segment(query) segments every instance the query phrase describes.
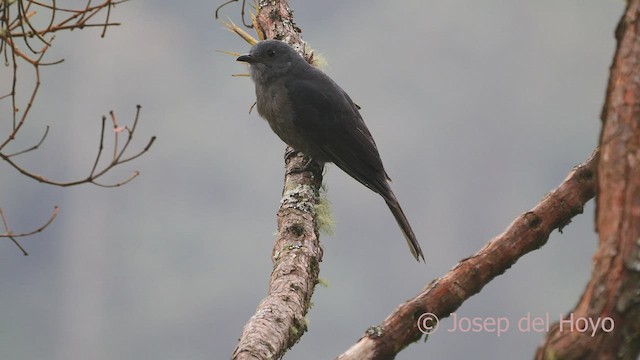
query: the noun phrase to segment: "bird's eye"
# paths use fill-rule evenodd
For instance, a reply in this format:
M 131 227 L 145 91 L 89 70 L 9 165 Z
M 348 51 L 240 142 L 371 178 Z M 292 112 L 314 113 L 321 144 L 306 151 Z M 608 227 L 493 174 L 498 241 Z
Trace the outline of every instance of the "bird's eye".
M 270 57 L 274 57 L 276 53 L 274 50 L 268 50 L 267 52 L 267 56 Z

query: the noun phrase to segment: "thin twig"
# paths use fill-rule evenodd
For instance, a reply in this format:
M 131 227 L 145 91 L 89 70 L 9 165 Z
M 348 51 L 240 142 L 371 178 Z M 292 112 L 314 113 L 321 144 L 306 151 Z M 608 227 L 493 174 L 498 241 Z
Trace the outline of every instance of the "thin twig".
M 54 221 L 58 214 L 59 210 L 59 206 L 54 206 L 54 210 L 48 220 L 42 225 L 33 231 L 20 233 L 16 234 L 11 231 L 9 227 L 8 222 L 1 207 L 0 210 L 0 217 L 2 221 L 5 232 L 0 234 L 0 238 L 4 237 L 9 238 L 13 241 L 16 246 L 22 251 L 25 256 L 29 255 L 28 254 L 23 247 L 19 244 L 15 238 L 22 237 L 27 237 L 43 231 Z
M 116 119 L 113 111 L 110 111 L 109 114 L 111 118 L 113 126 L 114 137 L 114 141 L 113 152 L 112 162 L 116 162 L 117 160 L 118 142 L 120 130 L 118 127 L 117 121 Z
M 42 137 L 38 143 L 31 147 L 11 154 L 5 155 L 9 158 L 19 155 L 38 149 L 39 147 L 44 141 L 48 134 L 50 126 L 48 124 Z
M 44 57 L 53 44 L 54 38 L 53 33 L 58 31 L 80 29 L 87 27 L 101 27 L 103 38 L 108 27 L 120 25 L 111 21 L 111 8 L 128 0 L 104 0 L 95 5 L 91 0 L 87 0 L 84 5 L 76 8 L 66 7 L 59 7 L 57 0 L 43 1 L 27 0 L 16 0 L 16 7 L 4 0 L 0 0 L 0 52 L 4 52 L 5 67 L 11 67 L 12 73 L 10 89 L 7 93 L 0 96 L 0 101 L 10 101 L 12 125 L 11 130 L 4 139 L 0 139 L 0 158 L 22 174 L 43 183 L 65 187 L 88 183 L 103 187 L 114 187 L 123 185 L 131 181 L 139 175 L 139 171 L 134 171 L 132 175 L 121 181 L 111 184 L 98 183 L 98 179 L 117 166 L 137 158 L 148 151 L 156 139 L 153 135 L 144 148 L 139 152 L 126 157 L 126 152 L 133 139 L 135 129 L 140 116 L 140 107 L 138 106 L 134 123 L 130 130 L 126 125 L 121 129 L 127 131 L 128 137 L 123 147 L 119 146 L 119 130 L 114 132 L 114 141 L 113 158 L 100 169 L 106 133 L 105 128 L 105 119 L 103 116 L 98 152 L 88 177 L 66 182 L 55 181 L 22 167 L 16 160 L 19 156 L 37 149 L 43 144 L 49 133 L 48 125 L 41 139 L 34 145 L 25 149 L 11 153 L 6 152 L 6 147 L 17 138 L 31 112 L 40 88 L 40 69 L 44 66 L 57 65 L 65 59 L 44 62 Z M 26 95 L 25 103 L 18 104 L 18 74 L 23 72 L 23 65 L 30 65 L 34 75 L 34 84 Z M 0 215 L 6 232 L 0 236 L 10 238 L 26 256 L 26 252 L 15 239 L 19 237 L 32 235 L 45 229 L 55 218 L 58 211 L 56 206 L 53 214 L 48 222 L 34 231 L 16 234 L 11 231 L 4 215 L 0 210 Z M 114 113 L 110 112 L 116 130 L 118 129 Z M 32 17 L 38 12 L 38 22 L 32 22 Z M 96 17 L 106 11 L 105 18 L 101 20 Z M 47 18 L 43 21 L 42 14 Z
M 242 0 L 241 13 L 241 18 L 244 26 L 248 28 L 254 28 L 253 24 L 247 24 L 245 20 L 245 14 L 246 0 Z M 218 7 L 215 11 L 215 19 L 219 19 L 219 11 L 225 6 L 233 2 L 237 2 L 240 0 L 229 0 Z
M 137 158 L 147 152 L 155 141 L 156 137 L 152 136 L 145 147 L 137 153 L 128 158 L 122 159 L 124 152 L 114 147 L 114 153 L 117 156 L 111 160 L 104 168 L 97 170 L 102 155 L 105 133 L 105 124 L 106 118 L 103 117 L 101 129 L 101 133 L 99 145 L 99 149 L 92 168 L 88 176 L 82 179 L 66 182 L 52 180 L 38 174 L 32 172 L 22 167 L 10 157 L 16 154 L 8 155 L 0 152 L 0 159 L 5 161 L 21 173 L 26 176 L 42 183 L 58 186 L 65 187 L 73 186 L 86 183 L 91 183 L 103 187 L 116 187 L 121 186 L 129 182 L 139 175 L 139 172 L 135 172 L 129 177 L 121 181 L 111 184 L 103 184 L 97 183 L 97 180 L 114 168 L 127 162 Z M 131 130 L 130 136 L 125 143 L 123 148 L 127 148 L 133 137 L 133 130 Z M 118 133 L 114 132 L 114 137 L 118 137 Z M 136 122 L 139 116 L 137 111 Z M 117 147 L 117 142 L 114 143 Z
M 105 133 L 106 117 L 102 116 L 101 126 L 101 130 L 99 143 L 99 147 L 97 155 L 95 159 L 94 164 L 91 170 L 89 177 L 93 177 L 101 156 L 101 154 L 104 148 L 104 137 Z

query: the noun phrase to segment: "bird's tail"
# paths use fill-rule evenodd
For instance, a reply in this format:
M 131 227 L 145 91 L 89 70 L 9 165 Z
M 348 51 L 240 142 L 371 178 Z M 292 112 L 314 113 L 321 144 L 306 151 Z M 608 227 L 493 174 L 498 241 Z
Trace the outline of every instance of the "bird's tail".
M 410 225 L 408 220 L 405 215 L 399 203 L 392 192 L 387 196 L 383 196 L 388 206 L 395 218 L 404 235 L 405 238 L 412 254 L 419 262 L 422 258 L 423 263 L 425 260 L 423 253 Z

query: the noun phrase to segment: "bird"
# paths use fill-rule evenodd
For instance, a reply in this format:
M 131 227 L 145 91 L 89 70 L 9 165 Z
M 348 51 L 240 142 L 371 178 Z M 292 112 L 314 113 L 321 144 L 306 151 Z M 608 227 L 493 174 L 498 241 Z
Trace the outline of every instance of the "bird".
M 248 63 L 251 78 L 255 84 L 256 104 L 259 115 L 266 120 L 273 131 L 282 141 L 296 150 L 306 154 L 321 165 L 332 163 L 356 180 L 382 197 L 389 208 L 400 228 L 415 259 L 424 261 L 424 255 L 408 220 L 390 186 L 390 178 L 385 170 L 375 142 L 360 113 L 359 108 L 344 90 L 326 74 L 310 64 L 286 42 L 278 40 L 262 40 L 252 46 L 249 53 L 239 56 L 236 61 Z

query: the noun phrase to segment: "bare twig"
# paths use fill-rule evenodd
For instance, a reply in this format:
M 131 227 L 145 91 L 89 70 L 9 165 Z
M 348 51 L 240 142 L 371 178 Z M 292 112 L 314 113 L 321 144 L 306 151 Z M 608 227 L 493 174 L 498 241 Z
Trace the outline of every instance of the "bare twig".
M 242 0 L 241 13 L 241 18 L 244 26 L 248 28 L 252 28 L 254 27 L 253 23 L 251 24 L 247 24 L 245 20 L 245 14 L 246 0 Z M 225 6 L 229 4 L 234 2 L 238 2 L 240 0 L 229 0 L 224 3 L 217 8 L 216 7 L 215 14 L 215 19 L 219 19 L 219 11 Z
M 101 157 L 104 139 L 104 124 L 101 132 L 100 143 L 100 148 L 93 167 L 88 177 L 78 180 L 67 182 L 54 181 L 26 169 L 17 164 L 12 157 L 37 149 L 42 143 L 48 133 L 48 126 L 42 139 L 34 146 L 28 149 L 11 154 L 7 154 L 2 151 L 7 145 L 16 139 L 27 118 L 36 98 L 40 85 L 40 66 L 51 65 L 59 62 L 44 63 L 42 60 L 50 46 L 52 39 L 48 41 L 43 38 L 44 35 L 57 31 L 69 29 L 79 29 L 89 26 L 106 26 L 117 25 L 108 22 L 110 8 L 119 2 L 108 0 L 93 6 L 89 0 L 82 9 L 57 8 L 55 0 L 50 5 L 35 1 L 30 1 L 25 5 L 22 1 L 18 1 L 19 16 L 11 18 L 7 14 L 8 8 L 4 8 L 3 25 L 8 30 L 0 39 L 3 45 L 0 49 L 10 50 L 10 58 L 13 65 L 13 74 L 11 91 L 0 99 L 11 98 L 13 111 L 13 130 L 0 145 L 0 158 L 7 162 L 22 174 L 41 182 L 59 186 L 71 186 L 86 183 L 93 183 L 100 186 L 110 187 L 123 185 L 138 175 L 137 171 L 130 177 L 118 183 L 108 185 L 96 183 L 96 180 L 114 167 L 122 163 L 127 162 L 140 156 L 147 151 L 156 138 L 152 137 L 143 150 L 126 159 L 121 159 L 133 136 L 133 130 L 126 129 L 129 136 L 122 149 L 118 149 L 118 132 L 114 136 L 114 155 L 109 165 L 102 169 L 96 170 Z M 16 98 L 17 75 L 19 59 L 32 66 L 35 74 L 35 83 L 25 107 L 19 118 L 16 117 L 19 111 Z M 37 30 L 30 22 L 26 14 L 33 5 L 50 10 L 50 23 L 45 27 Z M 106 20 L 101 23 L 88 23 L 92 18 L 104 9 L 108 11 Z M 45 45 L 39 50 L 34 50 L 28 43 L 29 36 L 35 36 Z M 35 57 L 22 51 L 13 39 L 22 38 L 30 51 Z M 56 20 L 56 15 L 59 11 L 70 15 L 60 20 Z M 133 128 L 139 119 L 140 107 L 138 107 Z M 111 113 L 114 123 L 115 119 Z
M 48 134 L 50 126 L 49 128 L 48 124 L 45 129 L 45 131 L 42 137 L 38 143 L 31 147 L 11 154 L 5 155 L 9 158 L 29 152 L 38 149 L 40 146 L 44 141 Z
M 7 162 L 19 172 L 28 177 L 43 183 L 57 186 L 66 187 L 87 183 L 91 183 L 103 187 L 117 187 L 125 184 L 129 182 L 140 174 L 137 170 L 129 177 L 121 181 L 111 184 L 104 184 L 97 182 L 98 179 L 114 168 L 139 157 L 148 151 L 155 141 L 156 137 L 152 136 L 145 147 L 141 150 L 127 158 L 123 158 L 125 151 L 133 139 L 134 131 L 137 125 L 139 118 L 141 108 L 138 104 L 137 110 L 132 128 L 122 128 L 128 132 L 128 137 L 121 149 L 117 149 L 119 133 L 123 130 L 117 126 L 113 112 L 111 112 L 114 123 L 114 146 L 112 158 L 108 164 L 101 169 L 97 169 L 101 159 L 104 146 L 106 119 L 107 118 L 103 117 L 98 151 L 92 168 L 88 176 L 84 178 L 77 180 L 65 182 L 52 180 L 28 170 L 16 163 L 11 157 L 27 151 L 33 150 L 33 148 L 9 155 L 0 152 L 0 158 Z
M 30 236 L 43 231 L 46 228 L 54 221 L 58 213 L 59 209 L 56 205 L 51 215 L 47 221 L 42 225 L 36 229 L 28 232 L 18 233 L 13 233 L 10 229 L 8 222 L 2 208 L 0 208 L 0 216 L 5 232 L 0 234 L 0 238 L 8 238 L 22 251 L 23 255 L 27 256 L 28 254 L 24 248 L 20 245 L 16 238 L 21 237 L 25 237 Z
M 46 63 L 42 61 L 45 54 L 52 44 L 54 32 L 77 29 L 94 26 L 108 27 L 119 25 L 118 23 L 109 23 L 110 10 L 117 2 L 110 0 L 106 0 L 96 5 L 91 5 L 91 1 L 87 2 L 86 6 L 78 9 L 62 9 L 57 7 L 56 1 L 46 4 L 42 2 L 27 0 L 17 0 L 15 8 L 6 4 L 0 11 L 0 52 L 4 53 L 5 63 L 11 66 L 13 71 L 10 93 L 1 96 L 0 101 L 10 96 L 12 104 L 13 132 L 0 146 L 0 150 L 17 135 L 17 131 L 26 118 L 29 109 L 32 105 L 39 88 L 39 66 L 58 64 L 61 60 Z M 36 78 L 36 82 L 20 121 L 16 118 L 21 107 L 18 106 L 16 88 L 20 61 L 32 65 Z M 49 16 L 49 21 L 45 26 L 37 27 L 31 21 L 31 17 L 36 13 L 41 13 Z M 96 15 L 106 9 L 108 18 L 102 22 L 88 22 Z M 40 49 L 33 43 L 32 38 L 36 39 L 41 45 Z M 57 15 L 61 13 L 68 15 L 60 20 Z M 21 50 L 20 42 L 27 48 Z
M 43 66 L 59 64 L 63 59 L 45 62 L 44 58 L 53 43 L 54 37 L 52 33 L 67 30 L 82 29 L 88 27 L 102 27 L 101 37 L 105 37 L 106 29 L 120 24 L 111 21 L 111 8 L 128 0 L 105 0 L 95 3 L 91 0 L 86 0 L 82 6 L 61 7 L 56 0 L 43 1 L 29 0 L 0 0 L 0 52 L 3 56 L 6 66 L 12 72 L 10 85 L 0 84 L 0 101 L 11 101 L 10 107 L 12 123 L 11 130 L 4 139 L 0 139 L 0 158 L 6 162 L 23 175 L 43 183 L 65 187 L 88 183 L 103 187 L 114 187 L 124 185 L 139 175 L 138 171 L 121 181 L 111 184 L 105 184 L 97 181 L 104 175 L 117 166 L 137 158 L 148 151 L 156 138 L 152 136 L 143 149 L 131 155 L 125 154 L 133 138 L 140 113 L 139 105 L 132 128 L 118 126 L 113 112 L 109 112 L 114 126 L 114 142 L 113 155 L 106 165 L 100 167 L 105 139 L 105 119 L 103 118 L 98 152 L 88 177 L 66 182 L 51 180 L 21 166 L 16 160 L 19 156 L 37 149 L 42 145 L 49 132 L 49 126 L 47 126 L 41 139 L 34 145 L 26 149 L 10 153 L 6 151 L 8 145 L 16 140 L 24 126 L 37 97 L 40 87 L 40 71 Z M 34 80 L 33 86 L 28 90 L 23 104 L 18 101 L 18 73 L 22 74 L 23 65 L 31 69 Z M 36 230 L 17 235 L 10 231 L 4 214 L 2 218 L 6 232 L 3 236 L 10 238 L 26 254 L 23 248 L 15 241 L 16 237 L 27 236 L 43 230 L 54 219 L 57 212 L 57 207 L 49 222 Z M 121 147 L 119 141 L 120 133 L 126 131 L 128 136 Z M 105 13 L 104 20 L 97 19 L 100 13 Z M 37 13 L 38 22 L 31 21 Z

